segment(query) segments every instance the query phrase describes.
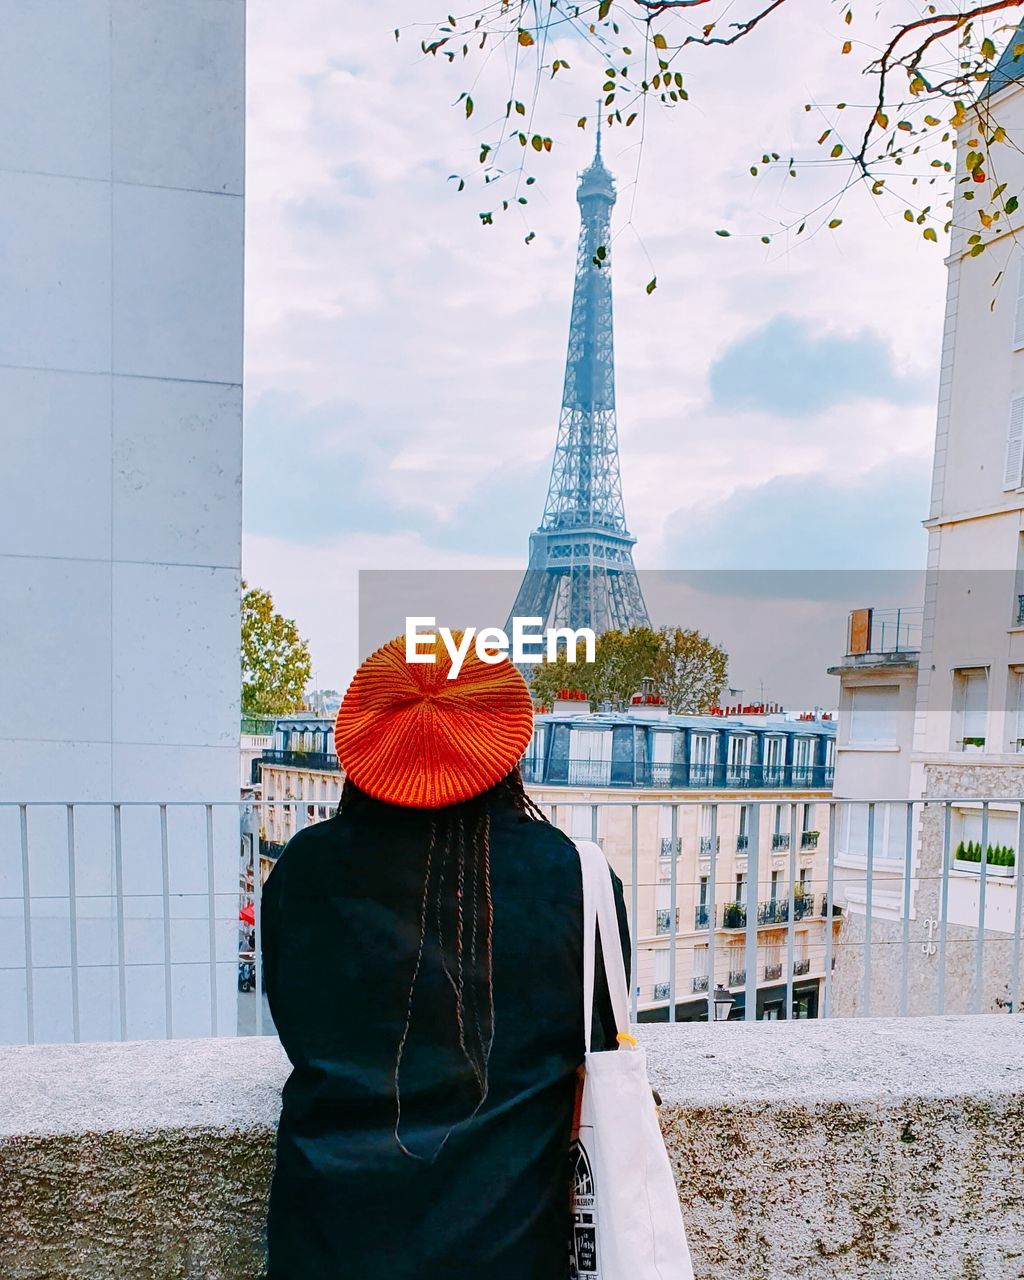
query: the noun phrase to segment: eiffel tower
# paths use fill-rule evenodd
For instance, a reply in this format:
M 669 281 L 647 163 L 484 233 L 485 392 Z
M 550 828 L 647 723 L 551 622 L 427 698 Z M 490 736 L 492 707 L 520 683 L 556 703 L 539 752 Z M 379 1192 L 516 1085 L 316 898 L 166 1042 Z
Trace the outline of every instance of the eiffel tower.
M 626 525 L 621 488 L 615 403 L 610 238 L 611 211 L 616 199 L 614 180 L 601 159 L 600 114 L 594 161 L 580 174 L 577 195 L 581 220 L 562 407 L 546 503 L 540 526 L 530 535 L 529 562 L 506 628 L 510 632 L 512 617 L 541 617 L 544 627 L 591 627 L 596 633 L 650 624 L 631 551 L 635 542 Z

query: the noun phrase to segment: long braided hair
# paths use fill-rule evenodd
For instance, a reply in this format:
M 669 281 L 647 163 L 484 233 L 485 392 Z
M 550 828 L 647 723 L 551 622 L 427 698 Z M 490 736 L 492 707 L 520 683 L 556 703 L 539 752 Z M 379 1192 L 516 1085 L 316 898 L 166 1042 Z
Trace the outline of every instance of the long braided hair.
M 420 906 L 418 945 L 394 1067 L 395 1114 L 394 1137 L 402 1153 L 415 1159 L 426 1158 L 410 1150 L 402 1140 L 401 1068 L 412 1025 L 415 994 L 428 948 L 436 948 L 444 978 L 452 992 L 455 1034 L 459 1050 L 473 1076 L 477 1100 L 466 1120 L 473 1118 L 485 1101 L 489 1090 L 489 1062 L 494 1039 L 493 930 L 494 915 L 490 879 L 490 817 L 495 808 L 511 808 L 530 820 L 549 821 L 525 791 L 518 765 L 504 779 L 482 794 L 452 806 L 430 811 L 425 868 Z M 370 801 L 348 778 L 343 785 L 340 812 L 349 812 Z M 429 1159 L 436 1158 L 457 1126 L 451 1126 Z

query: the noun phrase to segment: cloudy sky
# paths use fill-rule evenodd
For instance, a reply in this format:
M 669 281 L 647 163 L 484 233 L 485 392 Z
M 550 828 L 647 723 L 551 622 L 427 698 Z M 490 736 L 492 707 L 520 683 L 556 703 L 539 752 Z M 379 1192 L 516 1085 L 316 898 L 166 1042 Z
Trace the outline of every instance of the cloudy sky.
M 544 125 L 556 144 L 536 165 L 530 203 L 482 228 L 478 215 L 499 198 L 472 186 L 459 195 L 447 175 L 475 171 L 479 144 L 494 140 L 508 85 L 497 59 L 473 86 L 477 107 L 469 124 L 455 101 L 471 77 L 420 55 L 418 22 L 436 14 L 429 0 L 294 0 L 286 6 L 251 0 L 249 18 L 245 570 L 309 636 L 320 685 L 344 685 L 357 655 L 357 572 L 361 569 L 519 568 L 542 510 L 559 408 L 577 229 L 575 172 L 589 161 L 594 139 L 574 123 L 595 82 L 585 48 L 565 43 L 572 69 L 547 90 Z M 651 118 L 641 155 L 633 131 L 612 130 L 604 151 L 620 187 L 613 239 L 618 403 L 625 502 L 640 567 L 659 570 L 910 569 L 922 564 L 945 274 L 940 251 L 860 192 L 847 197 L 841 230 L 761 244 L 760 232 L 790 221 L 831 189 L 835 173 L 749 174 L 763 150 L 808 155 L 830 109 L 805 114 L 804 102 L 867 101 L 831 9 L 796 0 L 773 27 L 730 50 L 699 50 L 685 65 L 691 101 L 673 115 Z

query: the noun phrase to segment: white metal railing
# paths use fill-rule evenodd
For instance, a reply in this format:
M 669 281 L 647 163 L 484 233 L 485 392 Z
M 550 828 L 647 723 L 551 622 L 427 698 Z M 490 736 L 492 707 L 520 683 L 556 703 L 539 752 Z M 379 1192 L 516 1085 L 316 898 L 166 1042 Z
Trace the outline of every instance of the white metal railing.
M 1024 805 L 1018 799 L 813 800 L 822 839 L 801 839 L 801 800 L 785 799 L 787 840 L 777 841 L 775 799 L 608 800 L 587 803 L 567 789 L 565 802 L 545 805 L 549 819 L 576 835 L 598 839 L 624 882 L 630 922 L 633 1018 L 690 1019 L 712 1012 L 716 987 L 727 986 L 748 1021 L 772 1006 L 783 1017 L 1021 1010 Z M 238 802 L 0 803 L 0 1042 L 125 1039 L 272 1031 L 263 997 L 259 884 L 280 850 L 261 836 L 273 810 L 292 809 L 295 829 L 331 816 L 336 804 L 322 797 Z M 745 808 L 743 852 L 725 828 L 739 830 L 739 810 Z M 839 832 L 863 830 L 860 849 L 841 846 L 858 843 Z

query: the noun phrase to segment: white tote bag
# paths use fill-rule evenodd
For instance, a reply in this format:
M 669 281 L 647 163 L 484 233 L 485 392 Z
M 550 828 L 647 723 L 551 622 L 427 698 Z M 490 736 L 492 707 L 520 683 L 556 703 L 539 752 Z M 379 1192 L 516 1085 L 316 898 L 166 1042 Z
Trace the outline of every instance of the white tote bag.
M 584 982 L 585 1064 L 575 1161 L 572 1252 L 576 1280 L 693 1280 L 693 1272 L 674 1178 L 658 1122 L 656 1107 L 647 1075 L 645 1050 L 630 1036 L 626 979 L 620 946 L 617 913 L 608 865 L 599 845 L 578 840 L 584 896 Z M 596 957 L 595 926 L 599 927 L 603 960 L 617 1029 L 620 1034 L 619 1049 L 591 1053 Z

